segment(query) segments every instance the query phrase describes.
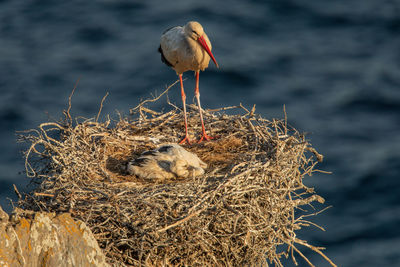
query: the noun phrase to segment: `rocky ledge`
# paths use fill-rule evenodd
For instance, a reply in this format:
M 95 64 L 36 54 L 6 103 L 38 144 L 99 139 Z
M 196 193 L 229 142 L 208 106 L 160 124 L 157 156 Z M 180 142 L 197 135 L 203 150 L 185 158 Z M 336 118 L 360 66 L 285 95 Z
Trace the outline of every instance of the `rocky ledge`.
M 105 257 L 91 231 L 84 222 L 74 220 L 69 213 L 58 214 L 41 212 L 29 213 L 17 208 L 10 216 L 0 208 L 0 266 L 30 266 L 34 267 L 39 266 L 109 266 L 106 262 Z

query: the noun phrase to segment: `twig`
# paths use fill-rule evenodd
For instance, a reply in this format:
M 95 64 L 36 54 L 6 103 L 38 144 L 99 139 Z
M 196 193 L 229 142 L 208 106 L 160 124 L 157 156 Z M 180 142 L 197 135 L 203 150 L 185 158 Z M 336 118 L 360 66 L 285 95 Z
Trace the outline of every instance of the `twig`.
M 13 187 L 15 192 L 19 199 L 22 199 L 22 197 L 15 184 L 13 184 Z
M 34 195 L 37 196 L 54 197 L 54 194 L 42 193 L 35 192 Z
M 331 266 L 336 267 L 338 266 L 332 262 L 324 253 L 319 250 L 322 248 L 318 248 L 311 245 L 302 240 L 296 238 L 295 241 L 297 243 L 307 247 L 311 249 L 321 255 Z M 312 264 L 311 266 L 313 266 Z
M 284 119 L 285 126 L 284 128 L 285 132 L 285 136 L 287 136 L 287 117 L 286 108 L 285 104 L 283 105 Z
M 137 106 L 134 108 L 130 110 L 130 114 L 132 114 L 139 109 L 145 104 L 147 103 L 151 103 L 156 101 L 162 97 L 160 96 L 162 96 L 168 92 L 170 88 L 171 88 L 180 81 L 178 80 L 175 81 L 175 82 L 168 86 L 164 92 L 162 92 L 159 96 L 152 99 L 148 99 L 142 102 Z
M 210 112 L 216 112 L 228 110 L 232 109 L 243 108 L 239 105 L 235 106 L 224 107 L 215 109 L 208 109 L 205 111 Z
M 65 114 L 67 118 L 67 123 L 72 123 L 72 119 L 70 113 L 70 112 L 72 105 L 71 103 L 72 97 L 77 87 L 80 80 L 80 76 L 77 80 L 71 93 L 69 96 L 68 101 L 68 108 Z
M 110 94 L 107 92 L 104 97 L 103 97 L 101 101 L 99 110 L 95 120 L 95 122 L 98 122 L 99 117 L 101 113 L 103 107 L 103 103 L 108 95 Z

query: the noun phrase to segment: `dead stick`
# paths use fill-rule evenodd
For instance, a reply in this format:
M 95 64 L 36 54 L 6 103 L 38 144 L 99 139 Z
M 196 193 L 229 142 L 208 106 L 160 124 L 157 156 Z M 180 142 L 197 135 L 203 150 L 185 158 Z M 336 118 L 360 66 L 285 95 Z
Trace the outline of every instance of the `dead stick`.
M 106 98 L 109 94 L 108 91 L 106 94 L 102 99 L 100 106 L 100 108 L 96 117 L 96 120 L 94 121 L 98 122 L 99 117 L 103 107 L 103 103 Z

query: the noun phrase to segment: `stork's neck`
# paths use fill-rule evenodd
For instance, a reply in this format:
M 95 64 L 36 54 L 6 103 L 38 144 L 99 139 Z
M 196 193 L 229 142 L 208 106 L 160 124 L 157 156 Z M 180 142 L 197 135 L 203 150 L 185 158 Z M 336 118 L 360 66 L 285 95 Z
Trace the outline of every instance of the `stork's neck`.
M 196 51 L 196 50 L 201 49 L 201 47 L 197 41 L 190 37 L 187 37 L 186 40 L 189 50 L 193 55 Z

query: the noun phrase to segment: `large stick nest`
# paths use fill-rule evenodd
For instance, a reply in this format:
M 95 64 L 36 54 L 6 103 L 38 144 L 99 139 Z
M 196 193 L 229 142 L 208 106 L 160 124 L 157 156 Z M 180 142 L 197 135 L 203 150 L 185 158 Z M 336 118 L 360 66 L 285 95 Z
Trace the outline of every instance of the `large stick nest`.
M 126 173 L 126 163 L 146 150 L 153 149 L 160 144 L 179 141 L 184 131 L 183 114 L 176 106 L 169 112 L 159 113 L 148 108 L 146 101 L 135 109 L 134 119 L 120 116 L 114 121 L 107 119 L 103 122 L 98 121 L 100 113 L 93 119 L 71 119 L 70 104 L 62 122 L 49 122 L 41 124 L 38 128 L 22 134 L 21 138 L 31 144 L 26 153 L 26 167 L 28 176 L 34 177 L 39 186 L 18 203 L 25 209 L 55 212 L 69 212 L 76 218 L 85 222 L 91 229 L 110 262 L 114 264 L 156 266 L 166 265 L 191 266 L 213 265 L 224 266 L 251 266 L 272 264 L 282 267 L 282 257 L 291 257 L 296 264 L 295 254 L 299 255 L 312 265 L 296 246 L 306 246 L 323 256 L 330 264 L 335 265 L 321 252 L 322 248 L 313 246 L 295 236 L 296 232 L 303 227 L 315 224 L 306 220 L 307 216 L 316 215 L 317 211 L 306 212 L 304 208 L 311 207 L 313 201 L 324 202 L 323 198 L 314 193 L 313 189 L 302 184 L 304 176 L 311 175 L 318 160 L 323 158 L 316 152 L 302 134 L 287 126 L 286 120 L 267 120 L 240 106 L 204 112 L 207 130 L 213 136 L 219 136 L 218 140 L 183 146 L 189 151 L 197 154 L 208 166 L 204 177 L 184 180 L 178 179 L 164 183 L 153 184 L 139 179 Z M 197 134 L 201 132 L 197 108 L 189 104 L 189 132 Z M 227 109 L 239 115 L 229 115 L 221 113 Z

